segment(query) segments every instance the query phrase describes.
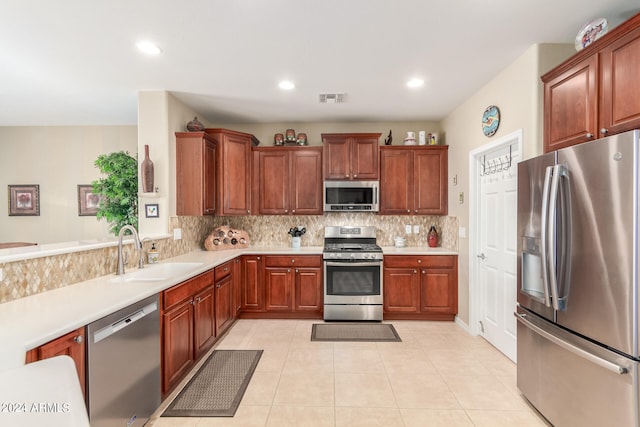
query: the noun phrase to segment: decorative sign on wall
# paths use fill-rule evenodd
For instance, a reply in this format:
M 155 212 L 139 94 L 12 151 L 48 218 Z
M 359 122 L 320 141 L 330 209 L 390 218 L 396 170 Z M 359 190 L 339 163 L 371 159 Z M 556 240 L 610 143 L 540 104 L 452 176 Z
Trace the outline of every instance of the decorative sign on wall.
M 499 126 L 500 118 L 500 112 L 497 106 L 491 105 L 485 109 L 482 118 L 482 129 L 485 136 L 490 137 L 494 135 L 497 131 Z

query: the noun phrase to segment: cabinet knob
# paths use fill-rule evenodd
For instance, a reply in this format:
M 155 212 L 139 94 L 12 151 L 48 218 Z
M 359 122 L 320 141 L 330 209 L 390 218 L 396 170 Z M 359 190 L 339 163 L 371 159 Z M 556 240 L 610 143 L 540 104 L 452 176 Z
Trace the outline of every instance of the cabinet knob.
M 423 269 L 422 272 L 423 275 L 426 274 L 426 270 Z
M 416 268 L 415 270 L 414 268 L 413 273 L 416 274 L 417 272 Z
M 421 263 L 421 259 L 419 259 L 417 261 L 419 265 Z
M 250 214 L 250 210 L 247 210 L 247 213 Z
M 222 270 L 227 271 L 229 270 L 228 267 L 226 267 Z
M 297 273 L 300 271 L 297 269 L 295 269 L 295 272 Z
M 81 344 L 83 342 L 83 338 L 82 335 L 78 335 L 73 338 L 73 341 L 78 344 Z
M 354 173 L 353 178 L 356 178 L 357 176 L 357 174 L 355 174 Z
M 293 212 L 291 213 L 295 213 L 295 209 L 291 211 Z
M 260 260 L 262 258 L 259 256 L 258 255 L 257 260 Z
M 606 135 L 609 132 L 608 129 L 604 128 L 602 128 L 601 127 L 600 132 L 602 135 Z
M 411 212 L 409 208 L 407 211 L 407 213 L 410 213 Z
M 288 274 L 290 272 L 292 271 L 289 269 L 287 269 Z
M 587 136 L 585 137 L 589 139 L 593 138 L 594 135 L 592 133 L 588 133 L 584 136 Z
M 349 174 L 346 174 L 345 177 L 348 178 L 349 178 Z
M 295 259 L 291 259 L 291 263 L 294 263 L 295 261 Z
M 287 213 L 288 211 L 288 209 L 285 209 L 284 212 Z

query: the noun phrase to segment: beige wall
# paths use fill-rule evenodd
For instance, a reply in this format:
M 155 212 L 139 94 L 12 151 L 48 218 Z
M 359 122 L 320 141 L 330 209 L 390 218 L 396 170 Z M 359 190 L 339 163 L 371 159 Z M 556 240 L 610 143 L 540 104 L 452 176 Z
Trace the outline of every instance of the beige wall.
M 0 202 L 0 242 L 23 241 L 36 242 L 40 244 L 111 238 L 105 220 L 98 222 L 95 216 L 78 216 L 77 184 L 89 184 L 101 176 L 100 171 L 93 164 L 98 155 L 123 150 L 135 155 L 137 151 L 136 126 L 90 126 L 44 127 L 0 127 Z M 20 185 L 37 183 L 40 187 L 40 216 L 8 216 L 8 185 Z
M 480 90 L 456 109 L 443 120 L 442 127 L 449 147 L 449 214 L 458 218 L 459 227 L 465 228 L 467 238 L 459 238 L 459 319 L 465 323 L 469 323 L 469 287 L 475 283 L 469 276 L 469 250 L 470 218 L 475 212 L 469 212 L 469 156 L 470 152 L 519 129 L 523 129 L 523 158 L 529 158 L 542 152 L 542 121 L 543 87 L 539 76 L 575 52 L 571 45 L 546 45 L 533 46 L 511 64 Z M 497 105 L 500 110 L 500 125 L 496 134 L 490 138 L 484 136 L 481 129 L 481 118 L 483 112 L 488 105 Z M 464 203 L 459 203 L 459 193 L 464 193 Z M 453 176 L 457 176 L 457 185 L 453 185 Z

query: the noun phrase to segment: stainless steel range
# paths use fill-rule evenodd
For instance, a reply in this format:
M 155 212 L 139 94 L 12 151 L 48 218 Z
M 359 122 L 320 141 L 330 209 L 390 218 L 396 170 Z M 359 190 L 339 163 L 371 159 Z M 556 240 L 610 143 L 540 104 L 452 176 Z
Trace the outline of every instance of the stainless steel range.
M 324 261 L 324 320 L 348 320 L 381 321 L 383 316 L 383 296 L 382 263 L 383 257 L 382 250 L 376 243 L 376 228 L 371 226 L 327 226 L 325 230 L 323 257 Z

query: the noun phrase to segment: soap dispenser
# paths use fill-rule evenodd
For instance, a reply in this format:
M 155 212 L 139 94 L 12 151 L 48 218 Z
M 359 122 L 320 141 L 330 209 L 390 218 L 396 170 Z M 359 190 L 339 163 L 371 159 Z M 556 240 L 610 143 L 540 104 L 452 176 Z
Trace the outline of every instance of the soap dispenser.
M 147 253 L 148 258 L 148 262 L 149 264 L 153 264 L 158 263 L 159 259 L 159 255 L 158 251 L 155 246 L 155 242 L 152 242 L 152 246 L 151 248 Z

